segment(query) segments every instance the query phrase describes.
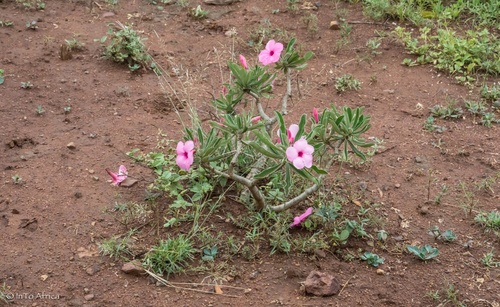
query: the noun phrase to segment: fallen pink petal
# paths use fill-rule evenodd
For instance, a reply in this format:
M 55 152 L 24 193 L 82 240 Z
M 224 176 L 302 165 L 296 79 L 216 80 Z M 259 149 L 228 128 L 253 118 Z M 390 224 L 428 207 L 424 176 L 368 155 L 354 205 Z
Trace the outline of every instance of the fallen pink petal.
M 260 62 L 265 66 L 279 61 L 281 53 L 283 50 L 283 44 L 275 42 L 274 40 L 270 40 L 266 45 L 265 49 L 261 51 L 258 57 Z
M 126 179 L 127 179 L 128 173 L 126 168 L 124 165 L 120 165 L 119 168 L 118 173 L 115 173 L 109 170 L 110 169 L 105 169 L 108 174 L 110 175 L 112 179 L 111 180 L 112 185 L 118 185 Z
M 308 216 L 310 216 L 313 212 L 313 208 L 311 207 L 309 207 L 304 213 L 299 216 L 294 217 L 293 221 L 294 222 L 290 224 L 290 227 L 294 227 L 298 226 L 306 220 Z
M 181 141 L 178 142 L 176 150 L 177 154 L 176 162 L 179 167 L 184 170 L 188 171 L 194 160 L 194 142 L 190 140 L 184 143 Z

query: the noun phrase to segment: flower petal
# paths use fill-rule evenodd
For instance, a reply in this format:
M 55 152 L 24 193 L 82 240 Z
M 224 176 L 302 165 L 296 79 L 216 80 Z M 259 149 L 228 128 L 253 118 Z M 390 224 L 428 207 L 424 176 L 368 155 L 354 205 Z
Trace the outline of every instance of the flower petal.
M 194 147 L 194 142 L 192 140 L 188 140 L 185 144 L 184 146 L 184 150 L 188 152 L 191 151 L 193 151 Z
M 184 143 L 181 141 L 179 141 L 176 148 L 176 152 L 179 156 L 180 155 L 184 154 L 185 150 L 184 149 Z
M 289 129 L 288 129 L 290 132 L 292 138 L 295 138 L 299 130 L 299 126 L 295 124 L 291 124 L 293 125 L 290 125 Z
M 287 159 L 291 162 L 298 158 L 298 154 L 297 150 L 293 147 L 289 147 L 288 149 L 287 147 L 286 153 Z
M 293 164 L 297 169 L 301 169 L 304 168 L 305 164 L 305 162 L 303 158 L 297 157 L 299 158 L 297 158 L 293 160 Z

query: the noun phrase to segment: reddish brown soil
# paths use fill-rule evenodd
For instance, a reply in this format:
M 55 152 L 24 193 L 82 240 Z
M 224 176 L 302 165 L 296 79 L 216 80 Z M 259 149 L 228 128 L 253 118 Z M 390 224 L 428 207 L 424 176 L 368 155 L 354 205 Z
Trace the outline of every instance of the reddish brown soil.
M 484 254 L 493 250 L 500 256 L 498 239 L 484 231 L 459 207 L 464 195 L 458 184 L 462 181 L 471 185 L 499 171 L 499 127 L 487 128 L 474 124 L 471 117 L 455 121 L 438 121 L 448 129 L 439 135 L 421 129 L 430 107 L 447 99 L 478 98 L 478 89 L 469 90 L 453 82 L 454 78 L 436 72 L 429 66 L 410 68 L 400 65 L 405 56 L 403 48 L 390 38 L 384 39 L 379 54 L 370 61 L 357 61 L 367 53 L 365 42 L 375 36 L 374 30 L 390 31 L 395 24 L 373 24 L 362 15 L 360 6 L 341 3 L 338 8 L 348 9 L 348 21 L 366 21 L 354 24 L 349 44 L 335 54 L 335 44 L 341 33 L 328 28 L 336 13 L 333 2 L 323 1 L 317 11 L 319 32 L 310 34 L 300 19 L 303 13 L 286 12 L 286 2 L 248 0 L 228 6 L 207 6 L 198 1 L 190 3 L 191 8 L 200 4 L 212 13 L 207 21 L 193 21 L 182 8 L 170 4 L 162 12 L 145 0 L 121 0 L 117 7 L 90 5 L 86 1 L 47 1 L 45 11 L 23 10 L 14 1 L 4 0 L 0 2 L 0 20 L 13 20 L 14 27 L 0 27 L 0 68 L 5 69 L 6 81 L 0 88 L 0 176 L 0 286 L 4 283 L 15 296 L 13 304 L 21 306 L 262 306 L 281 304 L 291 306 L 434 306 L 448 299 L 444 294 L 437 302 L 426 295 L 431 291 L 441 291 L 451 284 L 457 289 L 459 299 L 469 306 L 499 306 L 499 268 L 484 268 L 480 260 Z M 378 202 L 389 236 L 387 250 L 373 249 L 363 240 L 354 240 L 345 248 L 356 254 L 358 248 L 374 251 L 386 259 L 382 275 L 362 261 L 344 262 L 335 255 L 333 246 L 324 258 L 313 255 L 272 255 L 266 247 L 254 262 L 235 257 L 229 263 L 235 270 L 226 284 L 251 289 L 249 293 L 228 289 L 225 293 L 238 297 L 212 295 L 155 286 L 149 278 L 125 275 L 120 270 L 121 262 L 97 254 L 97 241 L 125 231 L 109 211 L 116 201 L 141 201 L 146 187 L 154 178 L 151 170 L 134 163 L 124 154 L 132 149 L 151 150 L 156 146 L 158 128 L 175 141 L 181 137 L 178 117 L 157 99 L 163 93 L 155 74 L 149 71 L 130 73 L 127 68 L 103 59 L 101 45 L 93 40 L 105 36 L 108 22 L 133 23 L 134 29 L 142 31 L 151 54 L 168 71 L 178 67 L 185 76 L 170 76 L 177 91 L 186 97 L 177 80 L 183 78 L 192 103 L 205 112 L 212 93 L 218 93 L 222 82 L 219 63 L 227 76 L 225 66 L 233 41 L 223 33 L 234 27 L 238 33 L 234 54 L 245 54 L 253 64 L 257 53 L 245 45 L 250 33 L 265 17 L 275 26 L 295 34 L 303 50 L 313 50 L 315 54 L 308 69 L 299 75 L 302 96 L 293 98 L 289 122 L 313 107 L 323 108 L 332 103 L 336 105 L 363 106 L 372 119 L 372 128 L 368 134 L 384 140 L 384 148 L 368 165 L 356 169 L 344 166 L 341 172 L 355 190 L 360 183 L 366 184 L 366 191 L 357 191 L 361 201 Z M 437 243 L 440 253 L 438 260 L 423 262 L 403 251 L 406 244 L 436 244 L 426 231 L 433 225 L 453 230 L 459 238 L 452 244 Z M 326 298 L 304 296 L 300 291 L 300 284 L 312 269 L 334 274 L 342 285 L 341 294 Z M 105 168 L 116 168 L 122 163 L 128 165 L 130 173 L 141 180 L 131 188 L 114 187 L 107 183 Z M 334 88 L 334 78 L 349 72 L 362 82 L 362 90 L 338 95 Z M 62 61 L 59 56 L 60 45 L 74 36 L 87 45 L 70 60 Z M 425 215 L 420 208 L 427 200 L 429 173 L 432 169 L 431 199 L 437 194 L 444 182 L 450 189 L 440 205 L 429 204 Z M 480 210 L 500 209 L 497 194 L 476 193 Z M 171 281 L 198 282 L 218 272 L 170 276 Z M 37 19 L 38 30 L 26 30 L 25 23 Z M 140 240 L 151 243 L 152 232 L 145 230 Z M 55 299 L 28 299 L 38 294 L 52 295 Z M 30 89 L 21 89 L 20 84 L 29 81 L 35 86 Z M 39 104 L 46 112 L 39 117 L 35 111 Z M 15 185 L 11 178 L 17 174 L 23 180 Z M 90 252 L 86 257 L 78 257 L 83 248 Z M 63 108 L 71 105 L 71 112 L 65 115 Z M 278 84 L 276 91 L 283 91 L 285 86 Z M 280 14 L 271 14 L 272 9 L 280 9 Z M 117 15 L 103 17 L 110 10 Z M 499 183 L 491 187 L 498 192 Z M 72 141 L 75 149 L 66 147 Z M 441 149 L 434 146 L 441 140 Z

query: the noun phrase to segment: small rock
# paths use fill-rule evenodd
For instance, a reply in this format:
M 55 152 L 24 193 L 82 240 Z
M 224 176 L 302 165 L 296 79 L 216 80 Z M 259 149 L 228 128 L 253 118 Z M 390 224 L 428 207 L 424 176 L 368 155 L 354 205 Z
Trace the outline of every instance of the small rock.
M 395 185 L 396 188 L 400 188 L 401 186 L 401 184 L 397 183 Z
M 94 299 L 95 295 L 94 297 L 94 294 L 88 294 L 84 296 L 84 298 L 86 301 L 90 301 Z
M 75 198 L 79 199 L 83 197 L 83 194 L 80 192 L 75 192 L 74 195 Z
M 90 289 L 86 288 L 84 288 L 84 294 L 89 294 L 90 293 Z
M 385 274 L 384 270 L 383 270 L 379 268 L 379 269 L 376 270 L 376 273 L 379 275 L 384 275 Z
M 249 275 L 249 279 L 255 279 L 260 273 L 258 270 L 253 272 Z
M 145 271 L 141 266 L 140 266 L 138 262 L 132 261 L 130 262 L 124 263 L 121 269 L 121 271 L 125 273 L 126 274 L 134 275 L 138 276 L 146 272 Z
M 416 156 L 415 158 L 415 162 L 417 163 L 421 163 L 425 162 L 425 158 L 420 156 Z
M 309 275 L 304 283 L 306 293 L 311 294 L 317 296 L 331 296 L 338 293 L 340 289 L 340 284 L 335 277 L 329 274 L 317 271 L 312 271 Z
M 418 212 L 422 215 L 427 215 L 429 212 L 429 206 L 425 206 L 425 205 L 423 206 L 419 206 L 418 208 Z
M 71 150 L 77 149 L 76 148 L 76 147 L 74 143 L 75 142 L 71 142 L 67 144 L 66 147 Z
M 48 278 L 48 275 L 41 275 L 40 278 L 43 282 L 44 281 Z
M 319 257 L 320 258 L 325 258 L 326 256 L 325 250 L 324 252 L 322 249 L 318 249 L 316 250 L 315 251 L 315 255 Z
M 331 21 L 330 24 L 329 28 L 332 30 L 338 30 L 340 29 L 340 25 L 339 25 L 338 21 Z

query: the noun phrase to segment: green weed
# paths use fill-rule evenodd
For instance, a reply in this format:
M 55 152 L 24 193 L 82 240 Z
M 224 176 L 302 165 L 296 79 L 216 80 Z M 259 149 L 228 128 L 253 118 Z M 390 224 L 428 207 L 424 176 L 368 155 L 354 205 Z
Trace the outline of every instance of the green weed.
M 337 92 L 338 93 L 342 93 L 348 90 L 356 90 L 354 91 L 360 90 L 361 86 L 361 82 L 353 77 L 353 76 L 349 74 L 346 74 L 336 78 L 335 88 Z
M 182 272 L 187 264 L 194 258 L 193 254 L 195 251 L 189 238 L 181 234 L 179 236 L 162 240 L 156 245 L 152 247 L 143 260 L 143 266 L 147 269 L 159 274 L 167 273 L 167 276 L 173 273 Z

